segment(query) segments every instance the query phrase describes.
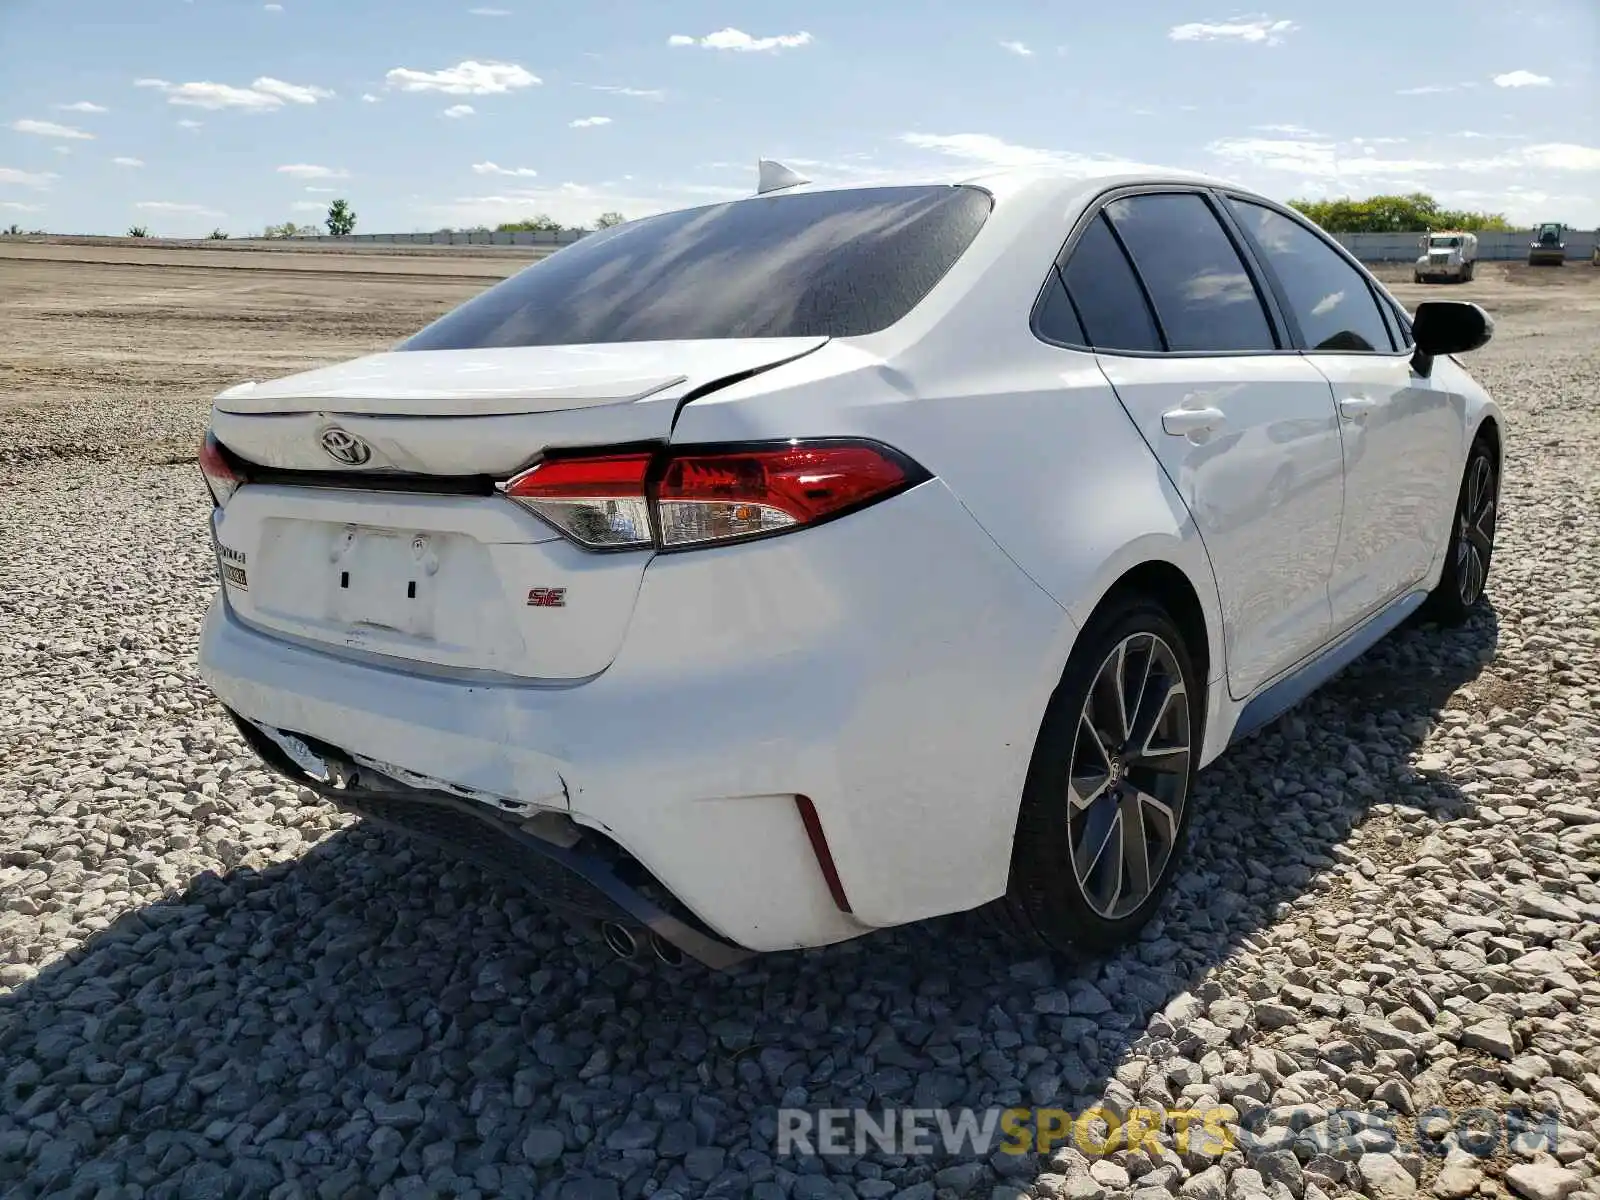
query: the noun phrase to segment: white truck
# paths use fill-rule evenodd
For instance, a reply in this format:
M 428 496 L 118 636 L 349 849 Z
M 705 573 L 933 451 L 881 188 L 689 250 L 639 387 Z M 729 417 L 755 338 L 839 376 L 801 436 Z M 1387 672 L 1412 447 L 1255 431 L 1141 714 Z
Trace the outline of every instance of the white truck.
M 1414 281 L 1418 283 L 1438 281 L 1466 282 L 1472 280 L 1478 251 L 1478 243 L 1475 234 L 1463 232 L 1431 232 L 1420 239 L 1419 246 L 1422 252 L 1414 265 Z

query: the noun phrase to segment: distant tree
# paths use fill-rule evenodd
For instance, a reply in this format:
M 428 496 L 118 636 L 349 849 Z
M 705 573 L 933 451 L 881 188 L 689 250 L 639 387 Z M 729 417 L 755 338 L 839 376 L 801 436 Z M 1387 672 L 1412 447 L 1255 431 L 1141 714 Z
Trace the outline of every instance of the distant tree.
M 626 222 L 626 217 L 619 212 L 609 211 L 600 215 L 595 222 L 595 228 L 600 231 Z
M 1327 231 L 1335 233 L 1380 232 L 1421 232 L 1444 229 L 1471 231 L 1503 231 L 1513 228 L 1502 214 L 1446 209 L 1427 193 L 1412 193 L 1405 195 L 1380 195 L 1361 200 L 1346 198 L 1330 200 L 1290 200 L 1290 205 L 1310 218 Z
M 230 235 L 219 228 L 215 228 L 208 236 L 208 240 L 227 240 Z
M 315 236 L 321 232 L 314 226 L 297 226 L 292 220 L 280 226 L 269 225 L 265 229 L 262 236 L 267 239 L 279 239 Z
M 356 227 L 357 214 L 351 209 L 345 199 L 341 198 L 331 202 L 325 222 L 329 235 L 337 237 L 349 236 Z
M 7 236 L 17 236 L 23 233 L 22 227 L 14 222 L 4 231 Z
M 147 227 L 141 225 L 137 225 L 129 228 L 126 236 L 133 238 L 145 238 L 149 236 L 149 232 Z
M 521 221 L 504 223 L 496 226 L 496 232 L 562 232 L 565 227 L 553 218 L 545 214 L 539 214 Z

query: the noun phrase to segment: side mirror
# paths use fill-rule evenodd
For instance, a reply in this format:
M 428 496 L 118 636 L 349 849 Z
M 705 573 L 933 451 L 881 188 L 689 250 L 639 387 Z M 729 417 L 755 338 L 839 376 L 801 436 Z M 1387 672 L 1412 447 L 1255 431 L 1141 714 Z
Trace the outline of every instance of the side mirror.
M 1479 349 L 1491 339 L 1494 331 L 1494 322 L 1487 312 L 1477 304 L 1463 301 L 1427 301 L 1419 304 L 1412 321 L 1412 332 L 1417 351 L 1428 357 L 1464 353 Z
M 1464 353 L 1479 349 L 1491 339 L 1494 331 L 1494 322 L 1487 312 L 1476 304 L 1464 301 L 1427 301 L 1419 304 L 1412 319 L 1412 333 L 1415 344 L 1413 367 L 1417 374 L 1425 378 L 1431 375 L 1433 362 L 1437 356 Z

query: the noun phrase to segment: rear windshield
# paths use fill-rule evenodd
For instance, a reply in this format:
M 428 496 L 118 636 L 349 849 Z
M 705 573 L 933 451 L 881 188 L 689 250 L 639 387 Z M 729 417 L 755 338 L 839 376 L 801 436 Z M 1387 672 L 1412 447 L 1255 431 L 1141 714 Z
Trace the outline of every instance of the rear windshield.
M 656 216 L 591 235 L 506 280 L 436 321 L 397 348 L 415 351 L 671 340 L 867 334 L 882 330 L 906 315 L 948 271 L 978 233 L 993 206 L 990 194 L 971 187 L 918 186 L 873 188 L 759 197 Z
M 1436 237 L 1431 240 L 1431 245 L 1436 248 L 1453 248 L 1457 247 L 1462 243 L 1459 237 L 1450 236 L 1448 237 Z

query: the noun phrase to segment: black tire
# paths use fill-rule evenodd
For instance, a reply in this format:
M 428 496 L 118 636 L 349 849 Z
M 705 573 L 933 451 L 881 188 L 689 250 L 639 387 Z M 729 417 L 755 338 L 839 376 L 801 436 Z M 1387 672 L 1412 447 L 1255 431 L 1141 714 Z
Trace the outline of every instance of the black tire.
M 1441 624 L 1456 625 L 1464 623 L 1485 595 L 1499 513 L 1499 462 L 1493 446 L 1486 437 L 1478 437 L 1469 453 L 1453 514 L 1444 568 L 1439 583 L 1427 600 L 1424 613 Z
M 1007 894 L 999 904 L 1011 928 L 1030 941 L 1060 951 L 1107 952 L 1132 941 L 1154 913 L 1181 865 L 1186 842 L 1204 721 L 1205 690 L 1179 628 L 1159 602 L 1138 592 L 1110 596 L 1084 628 L 1044 717 L 1022 797 Z M 1091 728 L 1080 747 L 1082 724 L 1106 712 L 1105 669 L 1112 654 L 1126 647 L 1122 679 L 1131 681 L 1142 668 L 1138 656 L 1145 645 L 1155 669 L 1146 669 L 1131 733 L 1108 760 L 1101 785 L 1083 767 L 1088 747 L 1101 745 L 1100 735 Z M 1146 853 L 1143 873 L 1152 883 L 1141 901 L 1130 886 L 1121 912 L 1114 896 L 1107 906 L 1102 865 L 1116 862 L 1118 891 L 1127 880 L 1138 884 L 1140 872 L 1127 866 L 1134 851 L 1121 837 L 1129 812 L 1139 813 L 1140 846 L 1162 850 L 1159 865 Z M 1188 749 L 1180 765 L 1167 743 L 1176 743 L 1178 693 L 1164 703 L 1160 720 L 1151 719 L 1168 679 L 1179 681 Z M 1103 829 L 1102 854 L 1089 863 L 1087 889 L 1074 865 L 1073 848 L 1097 842 Z M 1156 750 L 1143 760 L 1132 747 L 1137 741 Z M 1092 791 L 1096 797 L 1080 809 L 1073 802 Z M 1115 859 L 1109 856 L 1114 831 L 1118 831 Z M 1091 708 L 1091 690 L 1102 685 Z M 1072 775 L 1075 756 L 1081 771 Z

